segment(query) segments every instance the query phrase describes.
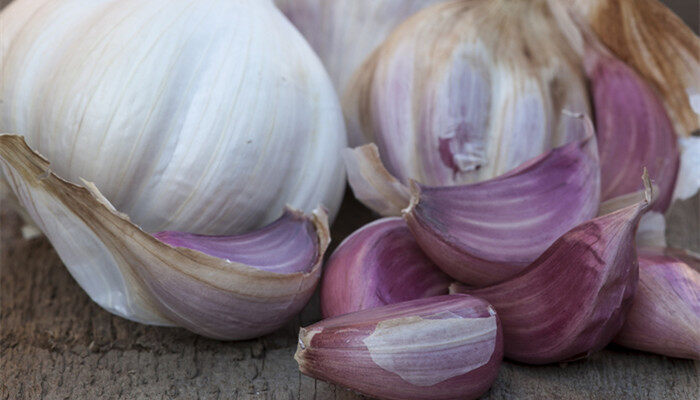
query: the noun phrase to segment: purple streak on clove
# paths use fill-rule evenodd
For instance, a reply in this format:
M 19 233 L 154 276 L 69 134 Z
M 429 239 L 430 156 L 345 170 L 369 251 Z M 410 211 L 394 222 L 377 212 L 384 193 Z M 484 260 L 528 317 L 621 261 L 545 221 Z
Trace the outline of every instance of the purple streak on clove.
M 318 240 L 315 225 L 300 212 L 287 208 L 282 216 L 272 223 L 258 230 L 247 234 L 228 236 L 210 236 L 171 231 L 160 232 L 153 235 L 161 241 L 175 247 L 183 247 L 202 252 L 209 255 L 231 261 L 245 264 L 254 268 L 277 273 L 285 273 L 308 272 L 314 265 L 318 256 Z
M 700 259 L 678 252 L 654 248 L 641 248 L 639 252 L 639 285 L 622 329 L 615 338 L 616 343 L 628 347 L 674 357 L 700 359 L 700 272 Z
M 560 236 L 578 224 L 596 215 L 599 202 L 599 169 L 594 137 L 592 131 L 586 140 L 571 143 L 546 153 L 495 179 L 474 184 L 448 187 L 430 187 L 413 185 L 414 192 L 411 204 L 404 212 L 404 216 L 419 245 L 440 268 L 455 279 L 471 285 L 483 286 L 502 281 L 518 273 L 538 257 Z
M 511 359 L 532 364 L 541 364 L 574 360 L 585 357 L 607 345 L 619 331 L 629 308 L 637 285 L 638 267 L 634 241 L 635 229 L 642 214 L 649 206 L 650 193 L 646 193 L 644 201 L 581 224 L 562 236 L 541 256 L 521 273 L 508 281 L 485 288 L 471 290 L 458 284 L 451 286 L 451 292 L 467 293 L 486 299 L 496 308 L 504 328 L 505 356 Z
M 433 262 L 419 248 L 402 218 L 384 218 L 364 226 L 345 239 L 334 252 L 326 264 L 321 285 L 321 304 L 322 314 L 326 318 L 361 310 L 409 300 L 447 294 L 451 279 L 437 268 Z
M 498 316 L 487 302 L 471 296 L 451 295 L 409 301 L 356 312 L 324 320 L 300 330 L 299 344 L 295 357 L 303 374 L 347 387 L 367 395 L 384 399 L 474 399 L 486 392 L 496 378 L 503 354 L 503 340 Z
M 654 210 L 664 212 L 670 204 L 678 172 L 680 159 L 676 135 L 663 105 L 655 92 L 626 64 L 594 46 L 589 46 L 584 64 L 591 83 L 593 101 L 595 112 L 598 144 L 601 166 L 601 192 L 602 200 L 606 200 L 635 191 L 641 187 L 637 178 L 639 171 L 645 166 L 648 170 L 653 182 L 659 186 L 659 197 L 653 206 Z

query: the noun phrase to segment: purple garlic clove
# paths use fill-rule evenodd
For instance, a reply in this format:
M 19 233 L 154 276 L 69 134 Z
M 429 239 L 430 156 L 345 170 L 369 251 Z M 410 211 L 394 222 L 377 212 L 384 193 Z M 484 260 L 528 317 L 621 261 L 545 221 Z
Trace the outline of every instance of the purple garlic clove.
M 574 142 L 553 150 L 500 177 L 476 184 L 450 187 L 427 187 L 415 185 L 411 205 L 404 211 L 404 216 L 419 245 L 442 270 L 460 282 L 475 286 L 491 285 L 516 275 L 543 253 L 556 239 L 575 226 L 596 216 L 599 204 L 599 168 L 594 139 L 592 135 L 583 141 Z
M 639 285 L 622 329 L 615 338 L 615 343 L 628 347 L 674 357 L 700 359 L 700 272 L 700 260 L 689 255 L 669 253 L 662 249 L 642 248 L 639 252 Z
M 588 50 L 585 62 L 586 71 L 591 81 L 592 95 L 596 118 L 596 127 L 601 166 L 601 192 L 602 200 L 606 200 L 638 190 L 640 186 L 637 175 L 644 166 L 648 169 L 653 182 L 659 186 L 659 197 L 653 206 L 654 210 L 664 212 L 670 204 L 678 172 L 680 159 L 677 141 L 673 126 L 667 115 L 663 104 L 649 85 L 640 78 L 634 70 L 621 61 L 592 45 Z
M 488 303 L 475 297 L 463 295 L 448 295 L 404 302 L 361 311 L 324 320 L 300 330 L 298 347 L 295 357 L 303 374 L 347 387 L 370 396 L 385 399 L 475 399 L 487 391 L 497 376 L 503 355 L 503 341 L 498 315 Z
M 625 315 L 631 304 L 637 283 L 638 271 L 634 239 L 636 226 L 643 212 L 648 208 L 650 195 L 647 191 L 644 201 L 581 224 L 562 236 L 541 256 L 517 276 L 505 282 L 479 289 L 472 289 L 456 284 L 451 287 L 452 292 L 467 293 L 486 299 L 496 308 L 503 325 L 506 357 L 524 363 L 541 364 L 573 360 L 585 357 L 601 349 L 611 341 L 623 325 Z
M 364 226 L 345 239 L 334 252 L 324 267 L 324 273 L 321 285 L 321 310 L 325 318 L 399 302 L 434 296 L 447 294 L 451 279 L 437 268 L 433 262 L 419 248 L 404 221 L 399 218 L 384 218 Z

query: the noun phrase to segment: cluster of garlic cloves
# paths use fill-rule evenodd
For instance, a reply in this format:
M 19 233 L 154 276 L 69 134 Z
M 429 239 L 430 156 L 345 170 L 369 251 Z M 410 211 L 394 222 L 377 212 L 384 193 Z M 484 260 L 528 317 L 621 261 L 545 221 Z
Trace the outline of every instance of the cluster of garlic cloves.
M 255 337 L 274 331 L 294 317 L 308 301 L 320 279 L 322 259 L 330 239 L 327 213 L 321 208 L 308 218 L 300 212 L 289 209 L 275 222 L 255 232 L 238 236 L 204 236 L 173 232 L 162 232 L 150 235 L 131 222 L 127 216 L 117 211 L 92 183 L 84 181 L 82 186 L 75 185 L 60 178 L 51 172 L 48 162 L 29 148 L 20 136 L 0 135 L 0 165 L 10 185 L 32 218 L 48 238 L 76 280 L 99 305 L 111 312 L 131 320 L 152 324 L 181 326 L 202 335 L 223 340 L 237 340 Z
M 486 301 L 467 295 L 448 295 L 414 300 L 365 310 L 330 318 L 301 329 L 295 358 L 304 374 L 348 387 L 367 395 L 384 399 L 475 399 L 487 391 L 497 376 L 503 355 L 503 339 L 498 314 Z

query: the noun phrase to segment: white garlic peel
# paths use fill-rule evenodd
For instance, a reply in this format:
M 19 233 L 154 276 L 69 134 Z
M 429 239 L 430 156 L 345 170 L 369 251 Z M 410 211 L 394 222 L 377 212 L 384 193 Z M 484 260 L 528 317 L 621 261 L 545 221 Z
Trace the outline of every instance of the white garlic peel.
M 30 146 L 51 160 L 53 172 L 74 183 L 83 178 L 94 183 L 113 205 L 146 231 L 179 230 L 207 234 L 228 234 L 249 231 L 279 218 L 286 203 L 305 212 L 322 203 L 334 215 L 339 206 L 344 188 L 344 173 L 339 153 L 346 145 L 343 117 L 333 87 L 321 64 L 304 39 L 269 0 L 203 1 L 68 0 L 54 1 L 18 0 L 0 14 L 3 37 L 0 131 L 22 134 Z

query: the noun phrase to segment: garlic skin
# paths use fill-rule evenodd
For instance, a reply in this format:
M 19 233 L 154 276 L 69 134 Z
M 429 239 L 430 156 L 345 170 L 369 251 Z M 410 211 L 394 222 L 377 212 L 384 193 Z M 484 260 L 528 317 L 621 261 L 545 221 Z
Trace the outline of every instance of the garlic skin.
M 322 203 L 334 216 L 342 198 L 344 183 L 342 162 L 335 155 L 346 146 L 344 124 L 339 102 L 323 66 L 304 39 L 269 0 L 140 1 L 134 0 L 61 0 L 40 4 L 32 0 L 18 0 L 0 14 L 0 24 L 13 30 L 3 42 L 0 131 L 24 135 L 30 146 L 51 160 L 54 172 L 73 183 L 83 178 L 94 183 L 117 209 L 146 231 L 176 230 L 202 234 L 229 234 L 247 232 L 276 220 L 286 204 L 307 212 Z
M 152 236 L 131 222 L 127 216 L 117 211 L 92 183 L 83 181 L 83 186 L 74 185 L 53 174 L 46 160 L 31 150 L 20 136 L 0 134 L 0 164 L 10 186 L 30 216 L 49 239 L 71 274 L 92 299 L 108 311 L 134 321 L 156 325 L 181 326 L 201 335 L 222 340 L 238 340 L 256 337 L 273 331 L 284 325 L 300 311 L 313 293 L 320 276 L 322 259 L 330 239 L 326 212 L 318 209 L 310 219 L 297 211 L 287 210 L 283 217 L 268 227 L 241 237 L 205 237 L 163 232 Z
M 362 310 L 410 300 L 447 294 L 451 279 L 441 271 L 419 248 L 405 222 L 399 218 L 383 218 L 362 227 L 346 238 L 335 250 L 325 265 L 320 294 L 322 316 L 326 318 Z
M 682 20 L 658 0 L 567 0 L 576 6 L 586 17 L 596 34 L 613 53 L 628 65 L 635 69 L 661 96 L 678 135 L 687 136 L 700 129 L 700 115 L 693 110 L 692 97 L 700 92 L 700 40 Z
M 700 286 L 700 260 L 689 255 L 675 254 L 656 248 L 640 248 L 638 252 L 639 258 L 639 285 L 624 324 L 614 341 L 618 344 L 628 347 L 674 357 L 687 358 L 700 360 Z
M 525 163 L 514 170 L 497 178 L 475 184 L 446 187 L 428 187 L 416 185 L 410 205 L 402 214 L 420 247 L 442 270 L 458 281 L 478 287 L 490 285 L 503 281 L 519 273 L 534 261 L 564 233 L 597 215 L 600 196 L 600 171 L 592 124 L 587 120 L 590 138 L 560 147 Z
M 634 240 L 637 223 L 651 201 L 650 184 L 647 180 L 647 190 L 644 200 L 609 214 L 587 221 L 568 232 L 555 242 L 534 262 L 514 278 L 489 287 L 473 289 L 455 283 L 450 289 L 452 293 L 467 293 L 484 299 L 495 306 L 504 329 L 505 356 L 513 360 L 530 364 L 542 364 L 574 360 L 586 357 L 610 343 L 621 328 L 633 300 L 638 278 L 638 264 Z
M 594 44 L 586 47 L 585 68 L 591 82 L 591 89 L 596 118 L 596 129 L 601 165 L 602 200 L 608 200 L 637 190 L 641 187 L 637 177 L 640 170 L 647 167 L 652 180 L 658 187 L 658 197 L 653 206 L 654 210 L 664 212 L 670 205 L 679 168 L 680 158 L 676 135 L 662 103 L 651 88 L 629 67 Z
M 311 46 L 319 56 L 327 70 L 332 81 L 339 93 L 343 93 L 350 78 L 374 49 L 390 34 L 393 28 L 420 9 L 447 0 L 275 0 L 275 4 L 290 20 L 308 41 Z
M 503 355 L 503 341 L 498 315 L 488 303 L 475 297 L 463 295 L 450 295 L 414 300 L 356 312 L 324 320 L 300 330 L 298 347 L 295 356 L 301 372 L 307 375 L 353 389 L 366 395 L 383 399 L 420 400 L 445 399 L 475 399 L 487 391 L 497 376 Z
M 360 68 L 342 99 L 351 136 L 354 125 L 360 128 L 365 142 L 374 142 L 389 173 L 406 185 L 410 178 L 430 187 L 471 183 L 495 177 L 550 149 L 586 137 L 578 122 L 562 116 L 562 110 L 589 115 L 588 97 L 579 58 L 557 26 L 554 16 L 545 0 L 476 0 L 451 2 L 431 6 L 417 13 L 402 23 Z

